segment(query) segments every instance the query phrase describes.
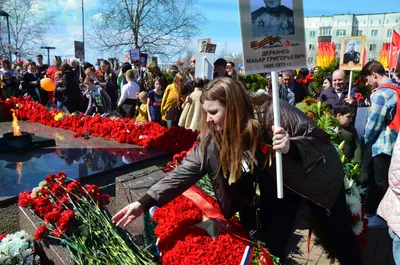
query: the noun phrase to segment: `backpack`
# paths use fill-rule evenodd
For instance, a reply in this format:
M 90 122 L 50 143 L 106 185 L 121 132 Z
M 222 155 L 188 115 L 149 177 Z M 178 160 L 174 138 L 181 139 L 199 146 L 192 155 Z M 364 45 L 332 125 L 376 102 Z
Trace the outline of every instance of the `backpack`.
M 394 115 L 390 121 L 388 123 L 389 128 L 398 132 L 400 131 L 400 104 L 398 104 L 398 103 L 400 99 L 400 87 L 393 84 L 385 84 L 379 87 L 380 88 L 389 88 L 395 90 L 397 93 L 397 98 L 396 107 Z

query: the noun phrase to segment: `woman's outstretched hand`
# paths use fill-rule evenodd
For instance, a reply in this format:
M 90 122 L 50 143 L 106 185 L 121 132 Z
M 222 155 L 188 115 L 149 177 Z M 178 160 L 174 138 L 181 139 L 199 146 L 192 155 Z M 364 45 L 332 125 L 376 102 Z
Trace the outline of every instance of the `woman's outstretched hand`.
M 141 216 L 144 212 L 142 208 L 140 203 L 136 201 L 128 205 L 122 209 L 112 217 L 112 223 L 117 225 L 115 226 L 119 226 L 123 223 L 124 227 L 128 225 L 137 218 Z
M 289 135 L 286 130 L 281 127 L 278 127 L 272 126 L 272 130 L 274 134 L 272 141 L 273 141 L 273 149 L 277 151 L 281 151 L 283 153 L 281 154 L 286 154 L 289 152 L 290 146 L 290 142 Z

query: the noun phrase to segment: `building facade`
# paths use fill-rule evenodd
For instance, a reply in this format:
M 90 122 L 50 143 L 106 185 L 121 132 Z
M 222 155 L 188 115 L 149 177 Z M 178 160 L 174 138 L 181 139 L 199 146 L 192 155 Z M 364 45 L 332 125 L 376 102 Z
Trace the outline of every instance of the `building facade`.
M 392 13 L 364 14 L 341 14 L 329 16 L 309 17 L 305 17 L 305 34 L 307 54 L 307 65 L 309 69 L 315 66 L 317 54 L 319 37 L 324 36 L 326 37 L 336 44 L 336 55 L 339 60 L 341 48 L 341 41 L 342 37 L 351 36 L 365 36 L 366 61 L 376 60 L 378 59 L 383 42 L 391 42 L 392 30 L 394 29 L 398 32 L 400 32 L 400 12 Z

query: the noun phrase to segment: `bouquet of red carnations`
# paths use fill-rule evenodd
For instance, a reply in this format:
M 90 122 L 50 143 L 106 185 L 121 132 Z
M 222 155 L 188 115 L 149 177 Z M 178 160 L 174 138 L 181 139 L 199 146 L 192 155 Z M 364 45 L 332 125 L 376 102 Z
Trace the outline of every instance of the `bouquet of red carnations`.
M 49 238 L 57 240 L 64 246 L 69 249 L 72 261 L 79 265 L 89 264 L 93 265 L 98 264 L 132 264 L 143 265 L 152 264 L 152 258 L 144 252 L 135 244 L 126 231 L 116 227 L 112 224 L 110 215 L 104 206 L 109 203 L 109 195 L 100 193 L 99 187 L 95 185 L 81 185 L 79 181 L 73 180 L 68 183 L 66 174 L 62 171 L 61 173 L 48 175 L 32 192 L 28 191 L 20 193 L 18 202 L 19 206 L 29 208 L 35 215 L 44 220 L 44 224 L 37 229 L 35 235 L 35 240 L 41 240 L 45 238 Z

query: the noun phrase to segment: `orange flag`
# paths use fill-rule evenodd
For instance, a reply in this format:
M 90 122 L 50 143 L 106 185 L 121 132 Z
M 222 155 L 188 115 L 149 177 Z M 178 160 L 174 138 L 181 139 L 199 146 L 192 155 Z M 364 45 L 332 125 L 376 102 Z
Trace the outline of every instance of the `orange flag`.
M 390 58 L 389 67 L 391 69 L 396 67 L 397 62 L 399 54 L 400 46 L 400 36 L 393 28 L 392 41 L 390 54 Z

